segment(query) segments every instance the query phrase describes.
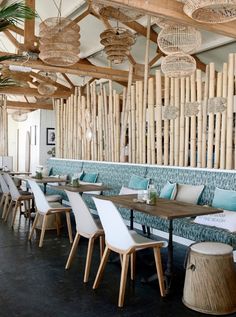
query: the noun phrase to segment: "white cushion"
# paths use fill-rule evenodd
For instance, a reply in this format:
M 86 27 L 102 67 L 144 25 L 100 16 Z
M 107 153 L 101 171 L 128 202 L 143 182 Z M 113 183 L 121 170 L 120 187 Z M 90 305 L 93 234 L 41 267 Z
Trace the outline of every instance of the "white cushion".
M 188 203 L 197 204 L 200 196 L 204 188 L 204 185 L 196 185 L 182 184 L 178 184 L 177 187 L 177 193 L 175 199 L 175 200 L 184 202 Z
M 234 211 L 230 211 L 224 210 L 223 213 L 220 213 L 202 216 L 197 216 L 194 221 L 196 223 L 204 225 L 212 226 L 220 228 L 225 229 L 231 232 L 235 232 L 236 230 L 236 212 Z
M 126 195 L 133 194 L 137 194 L 139 190 L 135 189 L 133 189 L 126 187 L 122 186 L 120 190 L 119 195 Z
M 57 178 L 61 180 L 65 180 L 66 181 L 68 179 L 68 175 L 52 175 L 48 177 Z M 55 182 L 51 183 L 49 181 L 48 185 L 52 186 L 56 186 L 65 185 L 66 183 L 67 182 L 57 182 L 59 183 Z
M 79 184 L 84 185 L 91 185 L 102 186 L 103 183 L 93 183 L 81 181 L 79 181 Z M 101 193 L 101 191 L 90 191 L 88 192 L 83 192 L 86 194 L 96 195 L 100 195 Z
M 54 194 L 56 195 L 47 195 L 45 196 L 48 202 L 57 202 L 62 200 L 62 197 L 60 195 Z

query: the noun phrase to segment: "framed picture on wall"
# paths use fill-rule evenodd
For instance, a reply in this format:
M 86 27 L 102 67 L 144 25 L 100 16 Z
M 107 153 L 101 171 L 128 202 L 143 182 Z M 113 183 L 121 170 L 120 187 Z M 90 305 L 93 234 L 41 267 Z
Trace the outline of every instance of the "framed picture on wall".
M 53 128 L 47 128 L 46 131 L 46 144 L 49 145 L 55 145 L 55 129 Z

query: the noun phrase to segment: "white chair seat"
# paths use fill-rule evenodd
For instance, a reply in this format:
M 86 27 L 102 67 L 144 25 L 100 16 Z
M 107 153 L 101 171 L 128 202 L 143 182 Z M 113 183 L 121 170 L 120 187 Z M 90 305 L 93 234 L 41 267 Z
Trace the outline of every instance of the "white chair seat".
M 129 231 L 134 241 L 138 248 L 139 243 L 140 244 L 148 243 L 152 243 L 154 244 L 159 241 L 157 241 L 153 240 L 139 234 L 135 231 L 133 230 L 131 230 Z M 167 247 L 168 243 L 163 241 L 160 241 L 163 243 L 163 247 Z

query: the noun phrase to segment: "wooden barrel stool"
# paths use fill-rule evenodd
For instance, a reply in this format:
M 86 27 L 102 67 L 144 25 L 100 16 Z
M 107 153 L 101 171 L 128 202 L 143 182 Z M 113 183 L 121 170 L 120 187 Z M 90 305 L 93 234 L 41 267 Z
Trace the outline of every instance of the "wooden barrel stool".
M 236 272 L 233 260 L 233 248 L 227 244 L 214 242 L 202 242 L 192 245 L 190 248 L 187 261 L 183 298 L 184 305 L 194 310 L 204 313 L 216 315 L 222 315 L 236 312 Z

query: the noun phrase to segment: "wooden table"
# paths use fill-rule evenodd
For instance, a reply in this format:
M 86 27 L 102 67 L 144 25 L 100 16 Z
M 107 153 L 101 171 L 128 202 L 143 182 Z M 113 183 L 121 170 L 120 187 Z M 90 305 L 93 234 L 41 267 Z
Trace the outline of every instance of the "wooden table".
M 34 177 L 19 175 L 20 176 L 16 176 L 16 177 L 25 181 L 30 180 L 32 180 L 36 182 L 36 183 L 40 183 L 43 184 L 44 188 L 43 189 L 44 194 L 46 194 L 47 186 L 48 183 L 52 183 L 65 182 L 65 180 L 55 177 L 43 177 L 42 179 L 38 179 Z
M 21 171 L 23 172 L 19 171 L 11 171 L 6 173 L 10 174 L 11 176 L 24 175 L 28 175 L 33 174 L 31 172 L 27 172 Z
M 137 195 L 117 195 L 115 196 L 104 196 L 100 198 L 111 201 L 118 206 L 123 207 L 130 209 L 131 214 L 130 219 L 130 226 L 133 230 L 133 211 L 142 212 L 149 215 L 163 218 L 169 220 L 169 227 L 168 252 L 167 267 L 165 273 L 166 284 L 168 293 L 173 275 L 173 220 L 178 218 L 193 217 L 201 215 L 213 214 L 222 212 L 224 211 L 215 208 L 192 204 L 187 203 L 174 200 L 169 200 L 158 198 L 155 205 L 148 205 L 145 203 L 137 202 Z
M 99 185 L 89 184 L 82 184 L 78 186 L 74 186 L 67 184 L 66 185 L 54 186 L 52 187 L 56 189 L 64 190 L 81 193 L 88 192 L 99 191 L 110 190 L 110 188 L 104 185 L 98 186 Z

